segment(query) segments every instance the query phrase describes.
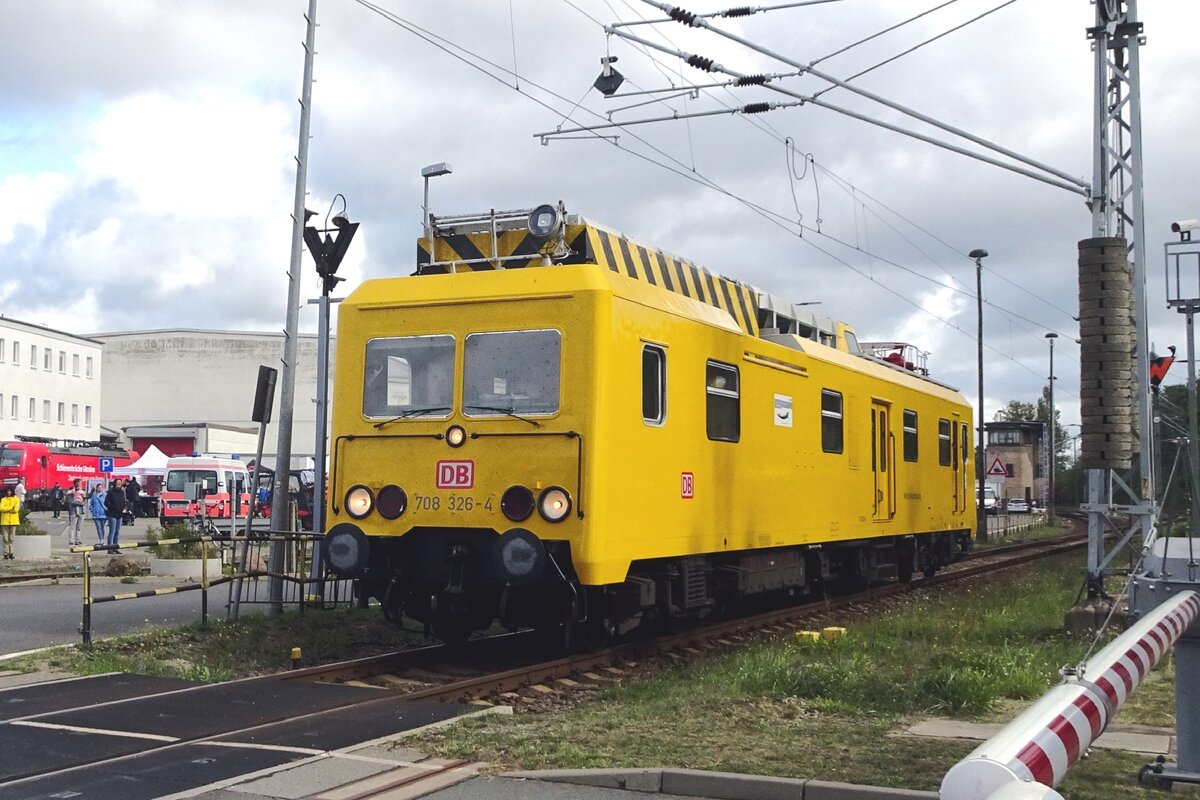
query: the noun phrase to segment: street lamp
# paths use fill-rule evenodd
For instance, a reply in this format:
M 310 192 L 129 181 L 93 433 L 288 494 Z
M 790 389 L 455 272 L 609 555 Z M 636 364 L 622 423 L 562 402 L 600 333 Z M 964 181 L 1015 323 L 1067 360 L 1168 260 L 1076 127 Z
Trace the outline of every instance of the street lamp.
M 1056 379 L 1054 373 L 1054 340 L 1058 337 L 1057 333 L 1051 332 L 1044 335 L 1049 343 L 1049 442 L 1049 480 L 1048 515 L 1050 526 L 1054 525 L 1056 520 L 1055 509 L 1056 433 L 1054 396 L 1054 383 Z
M 429 199 L 429 184 L 430 178 L 452 173 L 452 169 L 449 163 L 440 162 L 423 167 L 421 171 L 424 185 L 423 216 L 423 226 L 424 236 L 427 240 L 431 237 L 430 230 Z M 432 260 L 433 256 L 432 244 L 430 254 Z
M 978 481 L 977 498 L 977 521 L 978 539 L 982 542 L 988 541 L 986 510 L 983 503 L 986 475 L 984 408 L 983 336 L 982 263 L 982 259 L 989 255 L 985 249 L 973 249 L 968 256 L 975 260 L 977 276 L 977 327 L 978 415 L 977 477 Z

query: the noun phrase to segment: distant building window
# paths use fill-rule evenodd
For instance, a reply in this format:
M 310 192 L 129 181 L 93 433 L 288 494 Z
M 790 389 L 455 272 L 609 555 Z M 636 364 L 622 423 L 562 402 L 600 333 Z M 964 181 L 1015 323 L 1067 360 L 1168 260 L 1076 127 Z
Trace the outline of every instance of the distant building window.
M 77 354 L 72 354 L 72 373 L 75 377 L 80 375 L 80 356 Z
M 10 415 L 11 419 L 16 420 L 18 417 L 18 409 L 19 405 L 18 401 L 19 399 L 17 395 L 12 395 L 11 400 Z
M 914 462 L 918 461 L 918 417 L 917 412 L 910 410 L 903 410 L 903 456 L 905 461 Z
M 85 406 L 85 426 L 91 427 L 92 423 L 92 408 L 89 404 L 89 406 Z
M 79 412 L 79 408 L 78 404 L 71 404 L 71 425 L 78 425 Z
M 48 400 L 43 400 L 43 422 L 47 423 L 51 421 L 51 402 Z
M 0 337 L 0 363 L 4 363 L 6 359 L 6 343 L 4 339 Z
M 93 358 L 89 356 L 86 359 L 86 377 L 89 379 L 93 378 Z
M 642 406 L 644 423 L 661 426 L 665 420 L 666 379 L 665 366 L 666 353 L 662 348 L 645 344 L 642 354 Z
M 48 347 L 43 347 L 43 369 L 49 372 L 52 368 L 52 361 L 53 353 L 52 349 Z
M 30 359 L 29 357 L 30 366 L 33 370 L 37 368 L 37 346 L 32 344 L 30 346 Z
M 821 424 L 822 450 L 827 453 L 842 453 L 844 449 L 843 395 L 835 391 L 823 389 L 821 393 Z
M 58 357 L 58 371 L 62 374 L 66 374 L 66 352 L 60 350 Z
M 36 398 L 29 398 L 29 413 L 28 415 L 29 421 L 36 421 Z
M 19 365 L 20 353 L 20 345 L 18 341 L 14 341 L 12 344 L 12 358 L 11 360 L 14 365 Z
M 993 431 L 989 432 L 989 442 L 993 444 L 1004 445 L 1018 445 L 1023 443 L 1022 431 L 1013 429 L 1006 429 Z
M 1007 474 L 1007 477 L 1011 478 L 1015 477 L 1015 471 L 1013 463 L 1007 463 L 1005 466 Z
M 736 442 L 740 440 L 740 397 L 739 374 L 736 367 L 714 361 L 708 361 L 706 367 L 706 393 L 707 435 L 710 440 Z
M 65 403 L 59 402 L 57 405 L 57 421 L 60 425 L 65 423 Z
M 951 431 L 952 429 L 950 421 L 946 419 L 939 419 L 938 424 L 939 465 L 944 466 L 950 466 L 952 454 Z

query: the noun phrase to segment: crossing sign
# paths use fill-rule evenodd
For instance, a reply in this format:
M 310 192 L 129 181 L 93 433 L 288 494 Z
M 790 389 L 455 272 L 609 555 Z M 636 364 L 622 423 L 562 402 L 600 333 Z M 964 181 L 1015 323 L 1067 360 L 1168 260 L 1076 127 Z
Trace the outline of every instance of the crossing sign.
M 101 457 L 99 460 L 99 471 L 104 474 L 107 474 L 112 472 L 114 466 L 112 457 Z
M 990 476 L 998 476 L 1007 477 L 1009 473 L 999 457 L 997 457 L 988 469 L 986 474 Z

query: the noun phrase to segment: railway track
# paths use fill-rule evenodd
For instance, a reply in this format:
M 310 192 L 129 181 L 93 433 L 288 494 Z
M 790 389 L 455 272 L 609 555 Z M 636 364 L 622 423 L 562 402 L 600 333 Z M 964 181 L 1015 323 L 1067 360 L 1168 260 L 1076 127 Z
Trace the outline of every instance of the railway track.
M 624 642 L 594 652 L 552 658 L 533 632 L 520 632 L 478 639 L 456 648 L 439 645 L 298 670 L 279 676 L 283 679 L 340 683 L 379 688 L 381 697 L 511 706 L 530 711 L 572 704 L 603 685 L 642 673 L 648 660 L 660 664 L 679 663 L 775 636 L 788 635 L 805 621 L 850 607 L 869 607 L 901 595 L 969 580 L 1087 546 L 1086 535 L 1074 534 L 975 551 L 933 577 L 902 584 L 888 584 L 852 594 L 705 624 L 678 633 Z

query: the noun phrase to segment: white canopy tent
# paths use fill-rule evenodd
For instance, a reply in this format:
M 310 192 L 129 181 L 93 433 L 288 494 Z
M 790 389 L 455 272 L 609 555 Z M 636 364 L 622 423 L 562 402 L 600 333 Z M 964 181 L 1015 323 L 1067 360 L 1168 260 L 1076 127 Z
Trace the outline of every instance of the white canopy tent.
M 124 467 L 114 468 L 111 474 L 115 476 L 161 476 L 165 474 L 168 457 L 152 443 L 145 453 L 136 461 Z

